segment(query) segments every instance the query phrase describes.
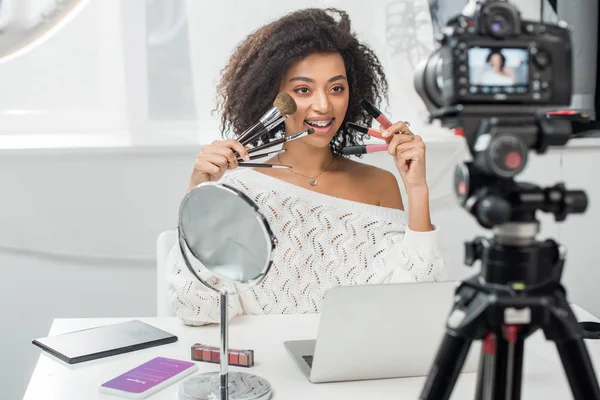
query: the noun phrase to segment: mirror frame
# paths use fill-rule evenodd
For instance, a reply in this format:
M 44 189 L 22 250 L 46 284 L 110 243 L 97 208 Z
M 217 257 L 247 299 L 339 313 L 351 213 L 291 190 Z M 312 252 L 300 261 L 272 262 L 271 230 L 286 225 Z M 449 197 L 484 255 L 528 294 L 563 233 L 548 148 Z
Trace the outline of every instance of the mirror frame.
M 234 281 L 215 273 L 202 264 L 201 260 L 197 260 L 202 266 L 206 270 L 221 281 L 233 284 L 251 284 L 246 290 L 236 290 L 227 293 L 241 293 L 246 291 L 262 282 L 270 270 L 273 263 L 273 253 L 277 246 L 277 240 L 272 231 L 268 222 L 256 204 L 246 195 L 237 189 L 229 185 L 216 182 L 205 182 L 196 186 L 185 195 L 180 205 L 177 232 L 177 238 L 181 253 L 188 269 L 204 287 L 222 294 L 223 290 L 219 290 L 206 282 L 195 270 L 186 253 L 186 250 L 196 257 L 194 253 L 189 249 L 185 235 L 181 228 L 184 206 L 189 198 L 195 195 L 196 191 L 208 186 L 213 186 L 218 188 L 238 197 L 254 210 L 258 221 L 267 239 L 268 247 L 267 263 L 261 274 L 256 278 L 243 281 Z

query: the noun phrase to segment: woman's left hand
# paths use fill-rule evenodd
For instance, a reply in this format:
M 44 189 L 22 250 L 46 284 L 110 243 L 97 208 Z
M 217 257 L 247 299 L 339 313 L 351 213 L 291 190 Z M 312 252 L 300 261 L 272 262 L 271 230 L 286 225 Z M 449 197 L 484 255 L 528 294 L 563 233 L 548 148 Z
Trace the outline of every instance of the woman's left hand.
M 407 191 L 416 188 L 427 188 L 426 175 L 425 144 L 420 136 L 413 134 L 406 123 L 399 121 L 383 131 L 383 134 L 389 144 L 388 151 L 394 158 L 396 166 L 405 185 Z

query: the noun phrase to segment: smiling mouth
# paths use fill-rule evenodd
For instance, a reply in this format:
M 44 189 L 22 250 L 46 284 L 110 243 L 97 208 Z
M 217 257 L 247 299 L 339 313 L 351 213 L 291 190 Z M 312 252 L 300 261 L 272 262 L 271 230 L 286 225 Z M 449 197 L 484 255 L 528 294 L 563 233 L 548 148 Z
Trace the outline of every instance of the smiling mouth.
M 315 121 L 307 120 L 303 121 L 310 126 L 318 128 L 326 128 L 330 126 L 333 122 L 333 117 L 332 119 L 326 120 L 321 120 Z

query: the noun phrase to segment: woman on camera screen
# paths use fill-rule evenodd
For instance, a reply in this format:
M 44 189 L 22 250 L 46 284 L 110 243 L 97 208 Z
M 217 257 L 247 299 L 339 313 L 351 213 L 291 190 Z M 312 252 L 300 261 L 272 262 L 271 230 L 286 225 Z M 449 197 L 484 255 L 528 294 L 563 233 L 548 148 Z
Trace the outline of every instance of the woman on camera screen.
M 507 61 L 505 56 L 498 50 L 490 50 L 490 51 L 487 57 L 485 66 L 481 70 L 477 82 L 478 85 L 500 86 L 508 86 L 516 84 L 514 70 L 510 67 L 506 65 Z

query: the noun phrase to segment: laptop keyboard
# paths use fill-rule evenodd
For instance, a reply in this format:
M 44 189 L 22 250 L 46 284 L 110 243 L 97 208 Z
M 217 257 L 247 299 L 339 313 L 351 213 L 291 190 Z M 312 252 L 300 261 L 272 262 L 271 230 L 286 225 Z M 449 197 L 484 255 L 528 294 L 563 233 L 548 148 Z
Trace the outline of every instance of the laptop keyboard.
M 302 357 L 309 366 L 310 367 L 312 368 L 313 358 L 313 356 L 312 355 L 308 355 L 306 356 L 302 356 Z

